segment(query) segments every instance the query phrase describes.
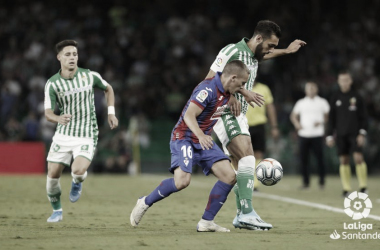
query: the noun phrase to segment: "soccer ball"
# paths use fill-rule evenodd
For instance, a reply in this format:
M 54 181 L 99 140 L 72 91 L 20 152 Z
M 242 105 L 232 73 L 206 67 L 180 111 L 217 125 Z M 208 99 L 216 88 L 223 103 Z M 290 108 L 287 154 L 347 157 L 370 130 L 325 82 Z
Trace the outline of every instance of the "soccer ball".
M 266 186 L 270 186 L 274 185 L 280 181 L 282 179 L 283 175 L 283 169 L 281 165 L 277 160 L 270 158 L 266 158 L 259 162 L 259 163 L 256 168 L 256 176 L 259 181 L 264 185 Z

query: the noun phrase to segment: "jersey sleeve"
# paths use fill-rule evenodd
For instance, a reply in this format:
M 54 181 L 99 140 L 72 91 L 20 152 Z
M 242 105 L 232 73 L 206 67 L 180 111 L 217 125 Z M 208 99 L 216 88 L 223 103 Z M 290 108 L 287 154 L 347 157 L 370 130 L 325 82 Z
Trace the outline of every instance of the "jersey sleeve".
M 96 87 L 102 90 L 106 90 L 106 89 L 108 85 L 108 83 L 104 80 L 102 78 L 99 73 L 92 71 L 90 71 L 90 75 L 92 76 L 93 80 L 93 85 L 94 89 Z
M 56 93 L 53 87 L 53 82 L 47 81 L 46 86 L 45 84 L 44 99 L 44 107 L 46 111 L 46 109 L 50 109 L 54 110 L 55 108 L 56 103 L 57 99 Z
M 324 114 L 328 114 L 330 110 L 330 106 L 327 100 L 323 99 L 323 110 Z
M 216 73 L 217 72 L 222 72 L 226 64 L 231 61 L 237 59 L 237 54 L 238 50 L 234 44 L 230 44 L 225 47 L 220 51 L 212 65 L 211 65 L 210 69 Z
M 211 101 L 213 98 L 213 91 L 209 88 L 204 85 L 201 85 L 197 87 L 197 88 L 193 93 L 190 99 L 190 101 L 198 106 L 203 110 Z M 207 90 L 208 89 L 210 90 Z

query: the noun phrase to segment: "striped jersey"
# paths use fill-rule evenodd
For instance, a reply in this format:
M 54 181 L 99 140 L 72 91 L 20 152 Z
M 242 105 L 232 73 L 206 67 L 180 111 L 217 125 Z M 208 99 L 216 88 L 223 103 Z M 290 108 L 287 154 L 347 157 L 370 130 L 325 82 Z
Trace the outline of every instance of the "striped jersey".
M 60 115 L 64 114 L 68 114 L 72 115 L 70 122 L 65 126 L 58 123 L 56 129 L 56 133 L 69 136 L 84 138 L 92 138 L 96 144 L 98 136 L 98 127 L 95 113 L 94 96 L 94 86 L 104 91 L 108 84 L 98 73 L 78 67 L 77 71 L 72 79 L 65 79 L 60 75 L 60 71 L 48 80 L 45 86 L 45 99 L 44 103 L 45 109 L 50 109 L 54 110 L 57 103 L 60 111 Z
M 250 76 L 244 88 L 251 92 L 257 73 L 258 65 L 258 61 L 254 57 L 254 53 L 250 49 L 247 44 L 248 38 L 243 38 L 241 41 L 235 44 L 230 44 L 225 47 L 220 51 L 212 65 L 210 69 L 215 72 L 222 72 L 224 68 L 227 63 L 233 60 L 239 60 L 243 62 L 248 68 L 250 72 Z M 241 104 L 241 112 L 245 115 L 248 109 L 248 104 L 245 99 L 244 96 L 239 93 L 235 93 L 234 95 Z
M 172 132 L 171 140 L 180 140 L 191 139 L 195 143 L 199 143 L 199 141 L 195 134 L 189 129 L 184 120 L 184 116 L 191 102 L 197 105 L 202 109 L 201 113 L 196 119 L 201 130 L 207 135 L 211 135 L 213 127 L 219 118 L 223 115 L 230 97 L 230 94 L 225 91 L 222 85 L 220 78 L 221 73 L 217 73 L 213 78 L 206 79 L 196 86 L 190 98 L 185 106 L 179 119 Z

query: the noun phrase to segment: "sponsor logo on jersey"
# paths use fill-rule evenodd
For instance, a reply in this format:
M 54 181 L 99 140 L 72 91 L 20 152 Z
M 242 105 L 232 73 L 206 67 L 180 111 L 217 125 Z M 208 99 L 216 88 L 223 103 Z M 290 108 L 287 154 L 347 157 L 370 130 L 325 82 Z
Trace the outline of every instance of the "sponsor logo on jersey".
M 207 90 L 211 92 L 213 92 L 211 88 L 206 87 L 206 91 Z
M 61 97 L 63 97 L 63 95 L 66 96 L 73 94 L 82 92 L 92 89 L 92 86 L 90 85 L 87 86 L 79 88 L 77 88 L 64 92 L 60 92 Z
M 224 105 L 220 107 L 218 107 L 214 114 L 211 116 L 210 120 L 214 120 L 218 119 L 223 115 L 227 113 L 228 109 L 228 105 L 226 105 L 228 104 Z
M 208 96 L 208 92 L 205 90 L 201 90 L 196 97 L 197 100 L 202 103 L 202 102 L 206 101 L 205 100 Z

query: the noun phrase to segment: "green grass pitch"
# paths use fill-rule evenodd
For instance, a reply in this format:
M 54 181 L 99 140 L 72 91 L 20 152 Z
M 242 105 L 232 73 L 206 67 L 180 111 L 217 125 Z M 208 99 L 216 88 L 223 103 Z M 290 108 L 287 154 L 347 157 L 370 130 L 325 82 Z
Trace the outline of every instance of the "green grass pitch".
M 132 228 L 129 223 L 129 215 L 139 196 L 146 195 L 158 185 L 162 179 L 171 175 L 120 176 L 106 175 L 99 176 L 90 174 L 84 184 L 82 196 L 78 202 L 73 204 L 68 199 L 71 178 L 68 174 L 61 177 L 63 214 L 63 221 L 58 223 L 46 223 L 52 211 L 46 195 L 46 176 L 0 176 L 0 249 L 81 249 L 85 250 L 128 249 L 187 249 L 203 250 L 272 249 L 379 249 L 380 240 L 334 240 L 329 237 L 335 229 L 339 233 L 343 231 L 343 223 L 355 222 L 345 214 L 259 197 L 253 197 L 254 207 L 263 219 L 273 224 L 274 228 L 269 231 L 251 231 L 234 229 L 231 223 L 235 215 L 235 198 L 232 192 L 215 220 L 220 225 L 231 229 L 231 233 L 196 233 L 196 226 L 206 205 L 209 193 L 216 180 L 216 177 L 193 176 L 192 182 L 188 188 L 154 205 L 148 210 L 138 228 Z M 272 194 L 326 205 L 343 209 L 340 180 L 335 176 L 327 178 L 326 188 L 322 191 L 318 187 L 316 178 L 312 179 L 312 188 L 303 191 L 296 189 L 300 184 L 300 177 L 286 176 L 274 187 L 260 187 L 260 194 Z M 379 177 L 371 177 L 369 181 L 369 196 L 373 204 L 371 215 L 380 216 L 380 184 Z M 380 232 L 380 221 L 368 218 L 361 220 L 361 223 L 372 223 L 374 228 L 366 233 Z M 353 188 L 358 186 L 353 177 Z

